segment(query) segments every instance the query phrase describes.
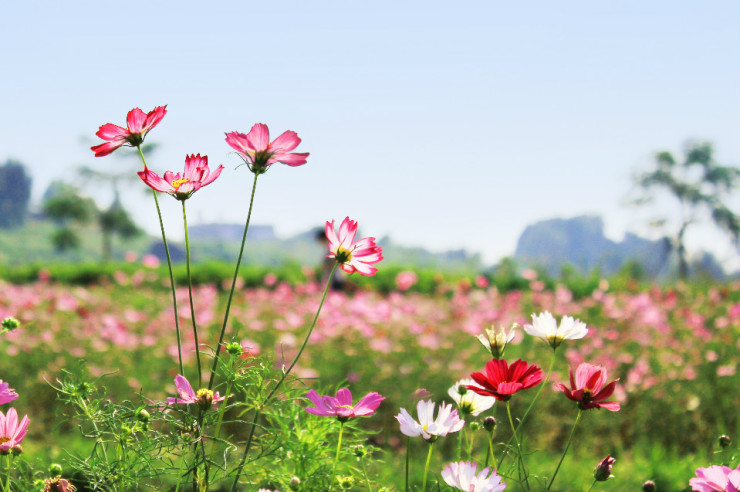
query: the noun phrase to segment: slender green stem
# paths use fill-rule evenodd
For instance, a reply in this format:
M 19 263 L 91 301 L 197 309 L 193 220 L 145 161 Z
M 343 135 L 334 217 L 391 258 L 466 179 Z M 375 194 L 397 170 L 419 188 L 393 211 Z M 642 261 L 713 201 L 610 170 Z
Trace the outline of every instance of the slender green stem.
M 498 470 L 499 468 L 496 459 L 493 446 L 493 437 L 494 431 L 489 432 L 488 444 L 489 444 L 486 458 L 484 467 L 488 467 L 489 457 L 493 459 L 493 469 Z
M 284 370 L 281 378 L 264 400 L 262 404 L 255 410 L 255 414 L 252 422 L 249 436 L 245 446 L 245 450 L 237 470 L 230 492 L 235 492 L 240 475 L 246 462 L 258 418 L 261 414 L 261 408 L 267 405 L 272 397 L 277 391 L 290 373 L 300 358 L 315 327 L 332 282 L 333 278 L 339 263 L 335 263 L 326 283 L 320 303 L 310 328 L 298 353 L 288 369 Z
M 366 467 L 364 459 L 364 457 L 360 457 L 360 460 L 362 468 L 364 478 L 367 485 L 368 489 L 369 492 L 373 492 L 369 478 L 367 474 Z
M 223 403 L 219 407 L 218 415 L 216 427 L 214 433 L 212 450 L 211 451 L 210 458 L 212 461 L 216 448 L 216 444 L 220 434 L 220 431 L 225 411 L 232 386 L 234 378 L 230 377 L 227 382 L 227 388 L 225 394 L 225 399 Z
M 6 482 L 4 486 L 4 491 L 10 492 L 10 482 L 12 470 L 11 461 L 11 456 L 12 452 L 7 455 L 7 473 Z
M 516 445 L 517 449 L 517 454 L 519 462 L 520 474 L 520 480 L 523 475 L 524 480 L 527 490 L 530 490 L 527 473 L 522 454 L 521 444 L 517 435 L 517 430 L 514 426 L 512 415 L 510 409 L 510 401 L 506 400 L 506 405 L 508 418 Z
M 215 353 L 210 375 L 208 389 L 212 389 L 214 381 L 224 337 L 227 325 L 239 270 L 242 259 L 245 243 L 250 222 L 257 181 L 259 174 L 255 173 L 252 189 L 248 213 L 243 234 L 242 241 L 233 277 L 230 291 L 226 306 L 224 318 L 220 334 L 218 343 L 215 348 Z
M 340 421 L 340 430 L 339 432 L 335 458 L 332 469 L 331 478 L 331 482 L 330 489 L 333 487 L 335 471 L 339 459 L 340 453 L 343 434 L 343 428 L 344 422 Z
M 409 492 L 409 472 L 410 452 L 410 445 L 411 441 L 410 437 L 407 437 L 406 455 L 405 468 L 405 492 Z
M 189 299 L 194 338 L 196 359 L 198 372 L 198 387 L 200 387 L 202 383 L 202 373 L 200 357 L 200 350 L 193 300 L 191 273 L 190 265 L 191 261 L 190 254 L 189 237 L 186 212 L 185 200 L 181 200 L 182 205 L 184 226 L 186 253 L 186 264 Z
M 153 195 L 157 212 L 164 246 L 167 260 L 173 302 L 173 306 L 178 350 L 178 355 L 180 374 L 184 376 L 184 371 L 182 358 L 181 339 L 179 324 L 179 320 L 176 295 L 174 278 L 171 258 L 166 237 L 160 208 L 158 202 L 157 192 L 152 190 Z M 147 166 L 146 161 L 140 146 L 136 146 L 146 170 Z
M 426 492 L 426 486 L 429 467 L 430 465 L 434 442 L 429 442 L 429 449 L 424 472 L 422 486 L 422 492 Z
M 591 491 L 595 485 L 597 481 L 598 480 L 594 480 L 589 488 L 587 492 L 591 492 Z
M 580 408 L 578 413 L 564 450 L 556 469 L 546 490 L 549 491 L 554 482 L 555 479 L 563 461 L 568 451 L 577 425 L 581 417 L 583 411 Z
M 550 378 L 556 356 L 556 351 L 553 349 L 548 368 L 545 380 L 540 385 L 534 397 L 531 401 L 527 409 L 523 415 L 519 420 L 517 427 L 517 432 L 524 423 L 530 412 L 533 408 L 535 403 L 538 399 Z M 507 455 L 505 450 L 509 448 L 513 435 L 509 440 L 500 461 L 502 467 Z
M 464 436 L 465 428 L 463 428 L 458 434 L 458 438 L 457 455 L 458 461 L 461 461 L 462 459 L 463 440 Z

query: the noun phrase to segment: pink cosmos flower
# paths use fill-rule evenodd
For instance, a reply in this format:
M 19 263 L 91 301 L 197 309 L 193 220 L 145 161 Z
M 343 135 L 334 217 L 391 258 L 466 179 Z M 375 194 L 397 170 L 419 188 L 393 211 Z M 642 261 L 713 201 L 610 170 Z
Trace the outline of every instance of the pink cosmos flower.
M 376 245 L 374 237 L 364 238 L 354 242 L 357 231 L 357 223 L 346 216 L 340 225 L 338 235 L 334 230 L 334 220 L 326 222 L 325 229 L 330 254 L 326 257 L 336 259 L 341 269 L 350 274 L 356 272 L 366 276 L 373 276 L 378 269 L 370 265 L 382 261 L 382 248 Z
M 489 476 L 490 468 L 485 468 L 476 474 L 477 468 L 477 464 L 472 462 L 461 462 L 449 463 L 443 470 L 441 474 L 446 483 L 452 487 L 465 492 L 503 492 L 506 488 L 506 484 L 501 482 L 502 478 L 498 476 L 495 470 Z
M 740 492 L 740 465 L 734 470 L 726 466 L 715 465 L 705 468 L 698 468 L 696 471 L 696 477 L 689 480 L 691 486 L 693 491 L 702 492 Z
M 291 152 L 300 144 L 301 140 L 294 131 L 286 131 L 273 141 L 269 142 L 269 129 L 265 124 L 259 123 L 254 125 L 247 135 L 237 132 L 226 133 L 226 143 L 237 151 L 238 155 L 243 159 L 251 171 L 258 174 L 264 173 L 272 164 L 279 162 L 293 167 L 305 164 L 309 153 L 295 153 Z
M 554 389 L 558 391 L 563 391 L 566 397 L 577 402 L 581 409 L 603 408 L 615 412 L 620 410 L 619 402 L 603 401 L 611 396 L 614 392 L 618 380 L 615 380 L 605 386 L 607 375 L 606 367 L 593 365 L 583 362 L 578 367 L 574 378 L 572 369 L 569 369 L 570 379 L 570 389 L 561 383 L 554 383 Z
M 127 145 L 133 147 L 137 147 L 143 142 L 145 135 L 161 121 L 167 112 L 165 106 L 155 107 L 150 113 L 144 114 L 140 108 L 135 108 L 130 111 L 127 116 L 127 128 L 123 128 L 117 125 L 107 123 L 101 126 L 96 134 L 100 138 L 108 142 L 91 147 L 97 157 L 105 156 L 111 153 L 123 145 Z
M 419 401 L 417 404 L 417 410 L 418 422 L 412 418 L 406 409 L 401 408 L 400 413 L 396 417 L 400 424 L 400 429 L 403 434 L 410 437 L 422 436 L 426 440 L 433 441 L 450 433 L 458 432 L 463 428 L 465 421 L 459 418 L 456 410 L 449 404 L 441 403 L 436 419 L 434 417 L 435 403 L 431 400 L 427 401 Z
M 349 389 L 343 388 L 337 391 L 336 397 L 326 396 L 319 396 L 315 390 L 311 390 L 305 395 L 316 407 L 307 407 L 305 410 L 309 413 L 320 416 L 335 416 L 341 421 L 345 421 L 352 417 L 371 416 L 385 398 L 376 392 L 367 393 L 356 405 L 352 404 L 352 395 Z
M 199 389 L 197 394 L 193 389 L 187 379 L 181 375 L 177 375 L 174 380 L 179 398 L 175 397 L 168 397 L 166 401 L 168 405 L 181 404 L 199 404 L 205 410 L 213 406 L 217 407 L 219 402 L 223 401 L 226 397 L 221 397 L 218 392 L 214 392 L 207 389 Z
M 188 199 L 194 192 L 216 180 L 225 166 L 220 165 L 211 174 L 208 164 L 208 156 L 193 155 L 186 156 L 184 172 L 175 174 L 170 171 L 166 171 L 163 178 L 147 168 L 143 171 L 137 173 L 144 182 L 153 189 L 160 192 L 166 192 L 181 201 Z
M 530 366 L 527 362 L 518 359 L 509 366 L 505 359 L 493 359 L 486 364 L 486 373 L 478 372 L 472 373 L 471 378 L 480 386 L 466 385 L 467 388 L 479 394 L 487 396 L 493 396 L 499 400 L 508 401 L 514 393 L 536 386 L 543 380 L 544 376 L 542 370 L 534 364 Z
M 0 380 L 0 405 L 8 403 L 18 398 L 18 394 L 16 393 L 14 389 L 10 388 L 8 383 L 6 383 Z
M 12 451 L 22 451 L 21 444 L 26 434 L 29 423 L 27 415 L 19 422 L 17 413 L 14 408 L 10 408 L 5 416 L 0 410 L 0 455 L 6 455 Z

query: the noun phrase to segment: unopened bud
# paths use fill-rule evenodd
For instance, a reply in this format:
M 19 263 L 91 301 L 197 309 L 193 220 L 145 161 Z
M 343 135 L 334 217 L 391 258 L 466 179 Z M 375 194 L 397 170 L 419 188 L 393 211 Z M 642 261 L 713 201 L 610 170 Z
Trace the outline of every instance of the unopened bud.
M 6 317 L 8 318 L 3 319 L 1 325 L 3 330 L 6 331 L 11 331 L 16 329 L 20 326 L 20 322 L 16 318 L 10 317 Z
M 293 490 L 297 490 L 301 483 L 301 481 L 298 477 L 294 476 L 295 477 L 292 477 L 289 483 L 289 487 Z
M 357 445 L 353 447 L 353 452 L 357 457 L 361 458 L 367 455 L 367 451 L 363 445 Z
M 48 472 L 54 477 L 58 476 L 62 474 L 63 469 L 61 465 L 57 463 L 52 463 L 49 467 Z
M 13 456 L 18 456 L 23 453 L 22 447 L 20 444 L 16 444 L 12 449 L 11 447 L 11 452 Z
M 214 393 L 210 390 L 206 388 L 202 388 L 197 391 L 196 396 L 198 398 L 200 407 L 203 411 L 210 409 L 213 403 Z
M 647 480 L 649 481 L 644 482 L 642 489 L 645 492 L 656 492 L 657 488 L 655 482 L 651 480 Z
M 595 469 L 593 474 L 596 481 L 605 481 L 611 477 L 611 473 L 612 467 L 616 460 L 607 454 L 607 457 L 603 459 Z
M 495 428 L 497 423 L 495 418 L 490 416 L 486 417 L 483 421 L 483 427 L 489 432 L 493 432 Z
M 136 416 L 137 420 L 143 423 L 147 423 L 149 422 L 151 417 L 149 412 L 146 409 L 142 408 L 137 412 Z
M 480 422 L 474 421 L 470 423 L 470 427 L 471 431 L 476 431 L 480 430 L 481 426 Z
M 238 357 L 242 355 L 243 351 L 243 349 L 240 343 L 236 342 L 231 342 L 226 345 L 226 350 L 231 356 Z
M 723 448 L 727 448 L 731 443 L 731 438 L 727 435 L 720 435 L 718 439 L 719 445 Z
M 346 490 L 352 488 L 354 485 L 354 477 L 350 476 L 347 476 L 343 477 L 338 477 L 340 487 Z

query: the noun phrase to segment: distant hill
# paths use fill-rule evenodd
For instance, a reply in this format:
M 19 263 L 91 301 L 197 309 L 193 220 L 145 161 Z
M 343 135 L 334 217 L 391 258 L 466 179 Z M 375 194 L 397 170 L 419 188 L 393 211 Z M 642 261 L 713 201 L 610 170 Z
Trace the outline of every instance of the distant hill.
M 598 267 L 603 274 L 616 273 L 627 261 L 635 261 L 641 264 L 646 275 L 652 278 L 665 274 L 670 267 L 671 253 L 671 246 L 668 238 L 653 241 L 628 233 L 622 241 L 616 242 L 604 236 L 603 220 L 596 216 L 581 216 L 568 219 L 552 219 L 538 222 L 527 227 L 519 238 L 514 257 L 520 263 L 542 267 L 550 274 L 557 275 L 564 265 L 571 265 L 583 273 Z

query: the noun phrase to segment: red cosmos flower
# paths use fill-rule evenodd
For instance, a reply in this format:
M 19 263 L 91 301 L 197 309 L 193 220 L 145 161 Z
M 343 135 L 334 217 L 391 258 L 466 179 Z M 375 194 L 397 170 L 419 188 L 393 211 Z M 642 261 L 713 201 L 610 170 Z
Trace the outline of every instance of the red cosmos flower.
M 378 269 L 370 265 L 382 261 L 382 248 L 376 245 L 374 237 L 364 238 L 354 242 L 357 231 L 357 223 L 346 216 L 340 225 L 338 234 L 334 231 L 334 220 L 326 222 L 325 229 L 330 254 L 326 257 L 336 259 L 341 269 L 350 274 L 356 272 L 366 276 L 373 276 Z
M 265 173 L 272 163 L 279 162 L 293 167 L 305 164 L 309 153 L 295 153 L 291 152 L 300 144 L 301 140 L 294 131 L 287 131 L 283 133 L 273 141 L 269 143 L 269 129 L 265 124 L 259 123 L 254 125 L 248 134 L 233 132 L 226 134 L 226 141 L 244 160 L 251 171 L 258 174 Z
M 142 180 L 149 186 L 156 191 L 169 193 L 178 200 L 183 201 L 187 199 L 197 190 L 211 183 L 217 179 L 225 166 L 220 165 L 211 174 L 208 164 L 208 156 L 192 155 L 186 157 L 185 167 L 183 174 L 166 171 L 163 178 L 147 168 L 143 171 L 137 173 Z
M 620 410 L 620 404 L 617 402 L 607 402 L 603 401 L 611 396 L 615 389 L 618 379 L 604 386 L 607 378 L 607 371 L 605 367 L 593 365 L 584 362 L 579 365 L 574 378 L 572 369 L 569 369 L 570 379 L 570 389 L 561 383 L 554 383 L 554 389 L 558 391 L 563 391 L 566 397 L 577 402 L 581 409 L 602 408 L 615 412 Z
M 465 387 L 481 395 L 491 396 L 503 401 L 509 400 L 513 394 L 519 391 L 533 387 L 540 383 L 544 378 L 542 370 L 536 365 L 528 365 L 525 361 L 518 359 L 509 366 L 505 359 L 493 359 L 486 364 L 486 375 L 480 372 L 472 373 L 471 377 L 479 386 L 469 385 Z
M 127 116 L 127 128 L 123 128 L 117 125 L 107 123 L 101 126 L 96 134 L 100 138 L 109 142 L 91 147 L 94 152 L 96 157 L 105 156 L 111 153 L 120 147 L 126 144 L 132 147 L 139 146 L 143 142 L 145 135 L 161 121 L 167 112 L 165 106 L 156 107 L 150 112 L 146 114 L 139 108 L 135 108 L 130 111 Z

